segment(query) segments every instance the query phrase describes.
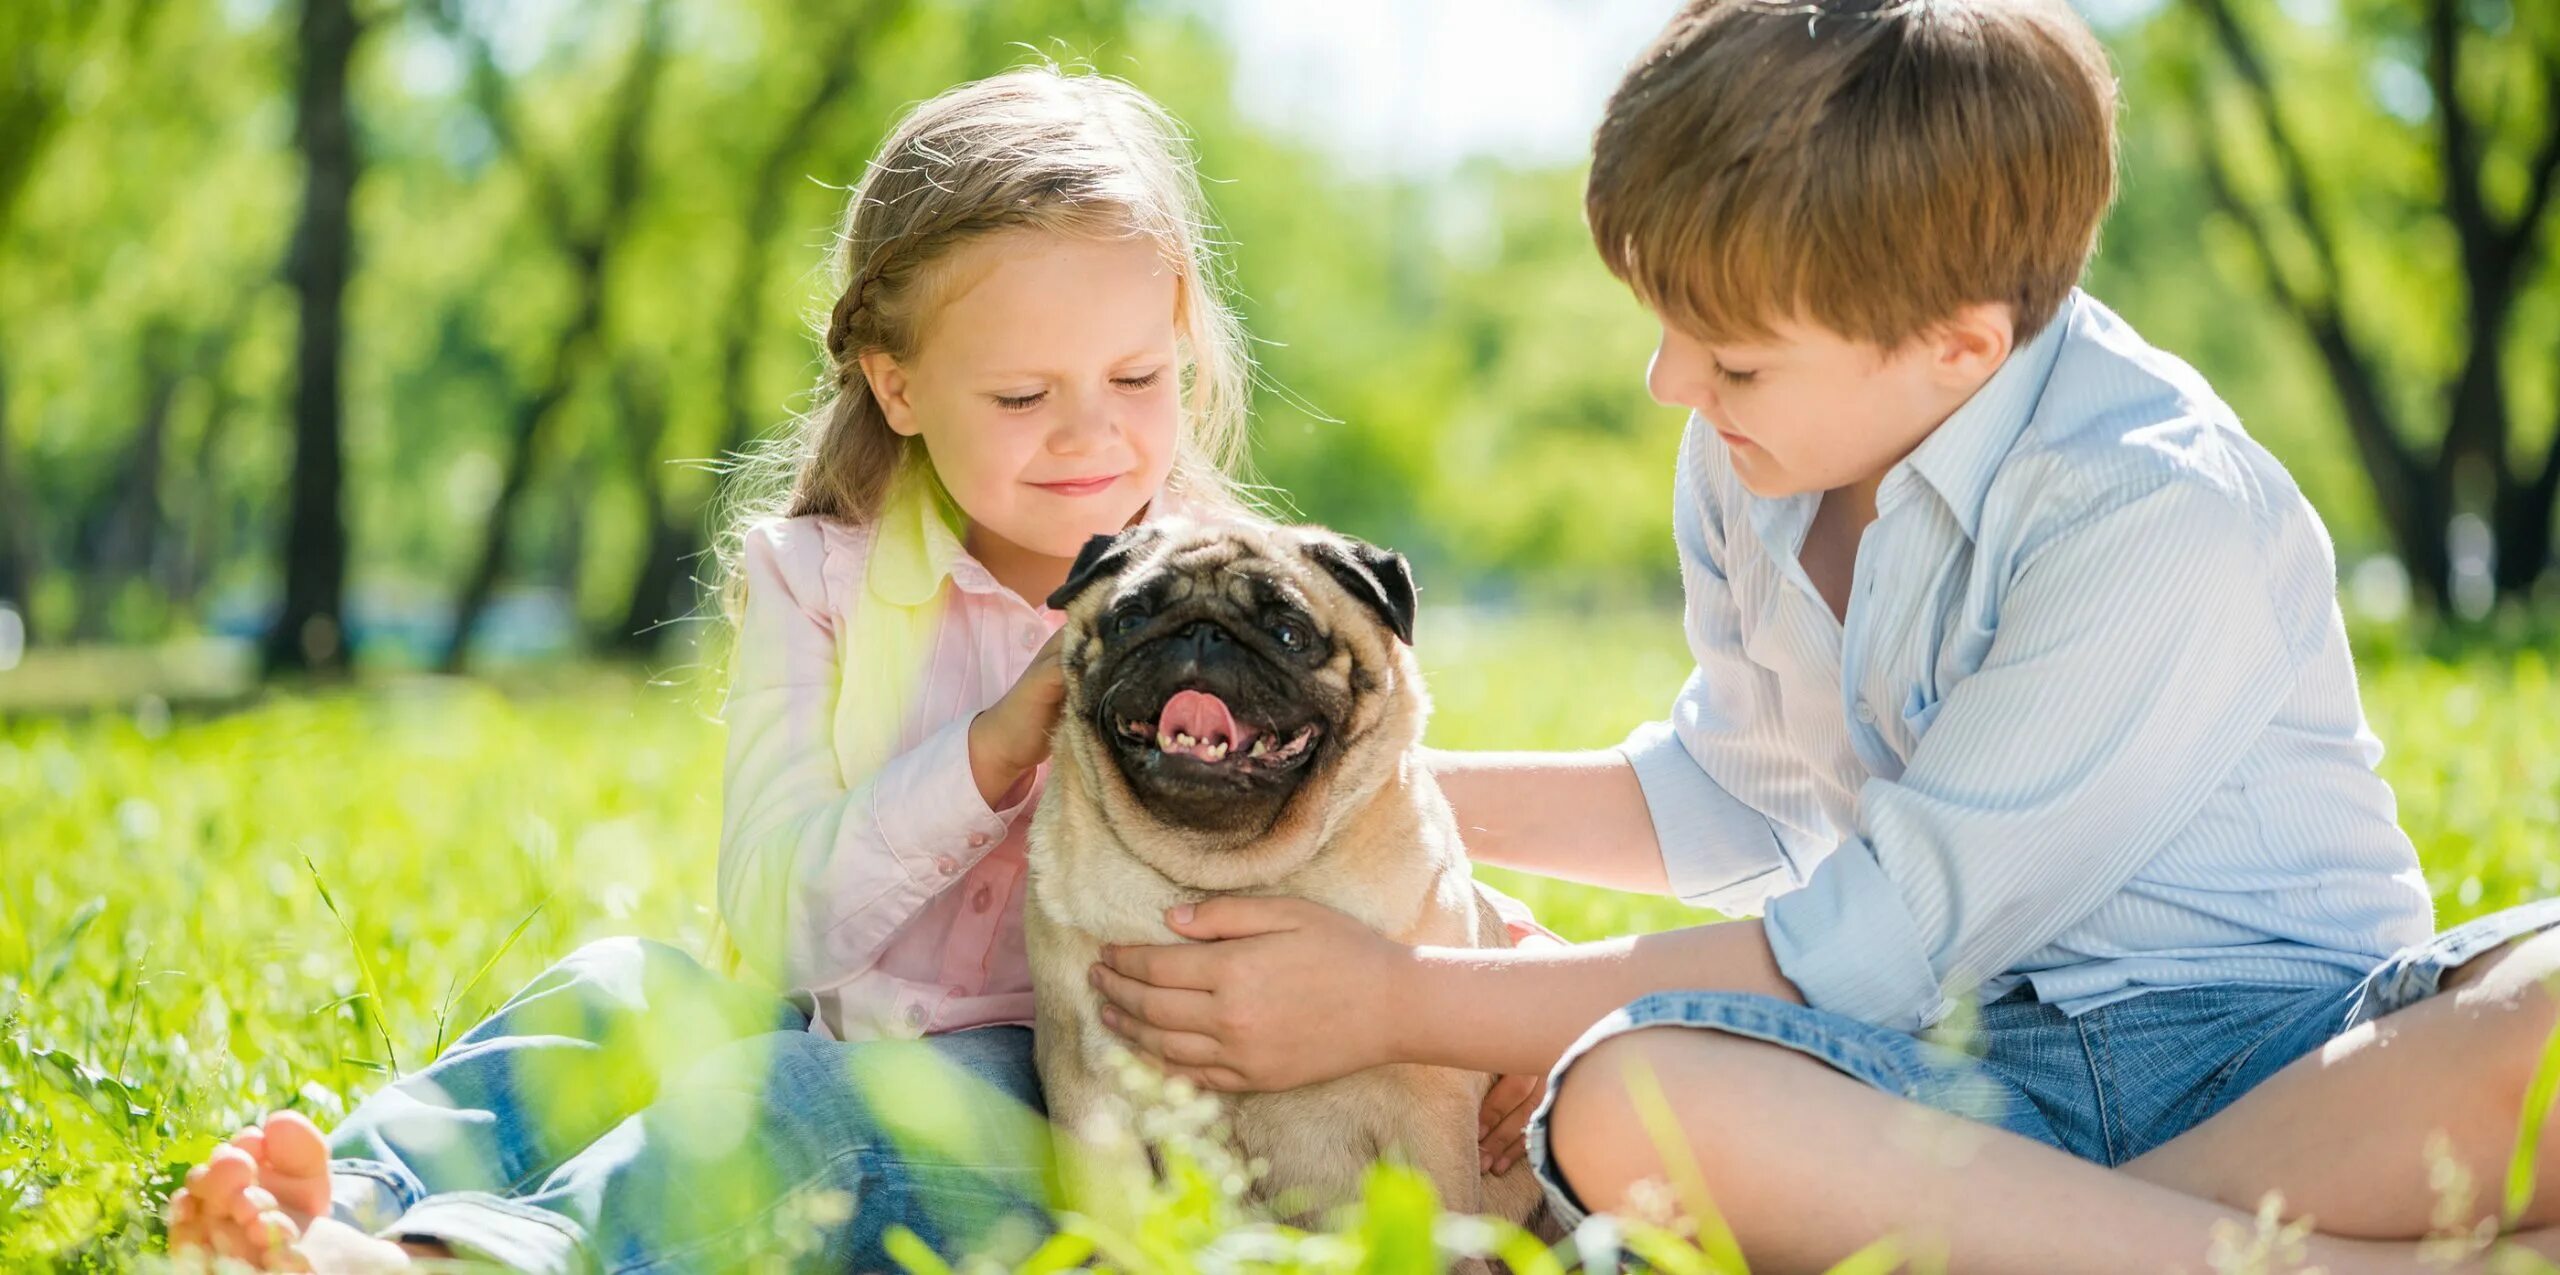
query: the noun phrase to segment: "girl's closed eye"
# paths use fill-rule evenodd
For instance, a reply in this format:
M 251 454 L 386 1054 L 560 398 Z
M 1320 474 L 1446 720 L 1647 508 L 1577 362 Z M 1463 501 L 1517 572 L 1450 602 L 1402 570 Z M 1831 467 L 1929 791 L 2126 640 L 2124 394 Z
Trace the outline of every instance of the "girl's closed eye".
M 1027 412 L 1045 400 L 1049 391 L 1042 389 L 1017 395 L 991 394 L 990 398 L 1001 409 L 1013 412 Z M 1153 388 L 1163 380 L 1165 370 L 1159 368 L 1142 374 L 1112 378 L 1112 383 L 1126 392 L 1140 392 Z
M 1712 367 L 1717 377 L 1726 384 L 1738 386 L 1750 384 L 1758 374 L 1756 370 L 1745 370 L 1730 368 L 1720 360 L 1710 359 Z

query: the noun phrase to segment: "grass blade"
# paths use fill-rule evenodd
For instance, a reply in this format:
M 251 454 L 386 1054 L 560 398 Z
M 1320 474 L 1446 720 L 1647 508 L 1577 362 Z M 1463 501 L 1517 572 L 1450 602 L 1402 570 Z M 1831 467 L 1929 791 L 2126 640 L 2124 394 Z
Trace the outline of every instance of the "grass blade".
M 556 891 L 540 901 L 520 919 L 497 948 L 478 968 L 468 981 L 457 991 L 450 992 L 438 1014 L 438 1034 L 435 1054 L 440 1056 L 444 1048 L 444 1025 L 451 1010 L 477 987 L 514 946 L 535 919 L 556 896 Z
M 356 961 L 366 996 L 366 1012 L 384 1046 L 390 1072 L 396 1074 L 400 1071 L 396 1050 L 381 1012 L 384 1003 L 372 965 L 346 917 L 337 906 L 314 862 L 305 854 L 302 858 L 324 905 L 340 926 Z

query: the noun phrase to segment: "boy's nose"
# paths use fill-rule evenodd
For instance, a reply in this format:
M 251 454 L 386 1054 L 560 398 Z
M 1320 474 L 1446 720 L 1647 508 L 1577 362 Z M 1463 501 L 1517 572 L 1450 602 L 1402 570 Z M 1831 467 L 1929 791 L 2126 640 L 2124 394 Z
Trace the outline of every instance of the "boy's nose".
M 1711 415 L 1715 399 L 1710 379 L 1700 367 L 1691 366 L 1675 354 L 1658 346 L 1648 365 L 1646 383 L 1649 394 L 1655 401 L 1665 406 L 1684 408 Z

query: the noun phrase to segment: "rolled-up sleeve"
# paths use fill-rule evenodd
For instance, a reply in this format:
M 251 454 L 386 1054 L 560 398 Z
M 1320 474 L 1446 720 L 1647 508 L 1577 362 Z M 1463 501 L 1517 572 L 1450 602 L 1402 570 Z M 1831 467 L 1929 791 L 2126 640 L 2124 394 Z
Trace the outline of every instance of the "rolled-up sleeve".
M 2327 542 L 2273 543 L 2280 524 L 2250 502 L 2202 480 L 2185 479 L 2086 515 L 2024 552 L 1981 668 L 1947 688 L 1933 722 L 1896 779 L 1872 778 L 1862 788 L 1858 829 L 1822 861 L 1805 887 L 1770 902 L 1766 930 L 1779 966 L 1813 1006 L 1897 1030 L 1918 1031 L 1944 1017 L 1956 999 L 2050 942 L 2119 890 L 2193 815 L 2280 711 L 2328 613 Z
M 1006 836 L 1009 813 L 989 809 L 969 769 L 965 716 L 884 761 L 864 782 L 848 787 L 834 732 L 845 683 L 839 610 L 829 602 L 825 538 L 809 520 L 759 524 L 745 538 L 741 556 L 745 593 L 724 714 L 728 733 L 717 894 L 724 922 L 747 967 L 782 986 L 823 991 L 868 970 L 899 928 Z
M 1674 529 L 1683 574 L 1684 624 L 1695 665 L 1665 719 L 1636 728 L 1619 747 L 1639 781 L 1673 894 L 1685 902 L 1734 915 L 1756 915 L 1771 895 L 1803 883 L 1807 867 L 1831 839 L 1823 829 L 1791 827 L 1735 793 L 1737 784 L 1787 785 L 1803 772 L 1778 713 L 1776 677 L 1744 655 L 1739 612 L 1725 568 L 1721 513 L 1701 472 L 1702 427 L 1693 420 L 1676 465 Z

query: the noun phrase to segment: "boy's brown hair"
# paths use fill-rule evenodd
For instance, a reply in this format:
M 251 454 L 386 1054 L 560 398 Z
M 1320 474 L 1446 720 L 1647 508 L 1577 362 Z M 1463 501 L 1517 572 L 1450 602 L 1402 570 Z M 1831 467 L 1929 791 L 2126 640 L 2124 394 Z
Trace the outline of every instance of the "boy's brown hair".
M 1709 340 L 1765 340 L 1776 321 L 1808 321 L 1842 336 L 1893 349 L 1970 303 L 2009 303 L 2020 344 L 2049 321 L 2079 279 L 2114 191 L 2116 86 L 2094 34 L 2058 0 L 1691 0 L 1623 78 L 1597 130 L 1585 215 L 1607 266 L 1671 325 Z

